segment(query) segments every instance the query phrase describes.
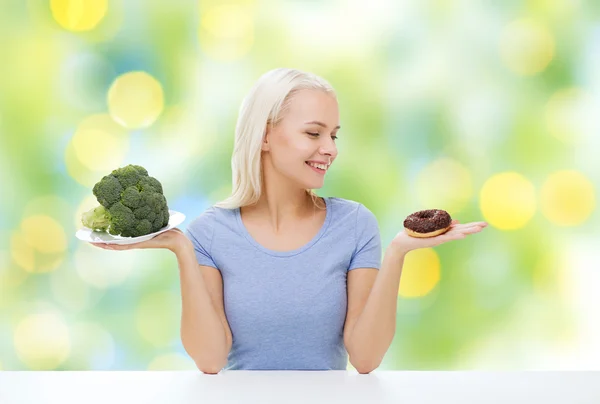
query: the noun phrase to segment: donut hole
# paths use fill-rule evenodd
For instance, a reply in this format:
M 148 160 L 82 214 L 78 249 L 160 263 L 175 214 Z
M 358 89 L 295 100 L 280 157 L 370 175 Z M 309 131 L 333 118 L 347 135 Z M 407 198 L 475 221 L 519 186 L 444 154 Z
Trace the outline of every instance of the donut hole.
M 434 212 L 429 211 L 425 211 L 423 212 L 419 212 L 416 216 L 421 219 L 426 219 L 433 218 L 435 214 Z

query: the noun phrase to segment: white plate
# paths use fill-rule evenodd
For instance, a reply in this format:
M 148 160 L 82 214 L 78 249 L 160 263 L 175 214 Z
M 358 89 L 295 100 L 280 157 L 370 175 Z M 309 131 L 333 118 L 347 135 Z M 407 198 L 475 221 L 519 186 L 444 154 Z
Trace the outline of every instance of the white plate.
M 136 243 L 151 239 L 159 234 L 169 230 L 181 224 L 185 219 L 185 215 L 180 212 L 169 210 L 170 217 L 168 225 L 156 232 L 137 237 L 128 237 L 114 236 L 106 232 L 92 231 L 94 230 L 85 227 L 78 230 L 75 235 L 79 239 L 83 241 L 97 243 L 116 244 L 123 245 Z

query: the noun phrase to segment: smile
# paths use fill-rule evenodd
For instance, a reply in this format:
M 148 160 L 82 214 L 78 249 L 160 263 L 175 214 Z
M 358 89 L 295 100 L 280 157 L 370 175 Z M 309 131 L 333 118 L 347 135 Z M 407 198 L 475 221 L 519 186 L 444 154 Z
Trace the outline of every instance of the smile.
M 312 166 L 306 162 L 304 163 L 311 169 L 317 173 L 323 175 L 325 174 L 327 170 L 326 170 Z

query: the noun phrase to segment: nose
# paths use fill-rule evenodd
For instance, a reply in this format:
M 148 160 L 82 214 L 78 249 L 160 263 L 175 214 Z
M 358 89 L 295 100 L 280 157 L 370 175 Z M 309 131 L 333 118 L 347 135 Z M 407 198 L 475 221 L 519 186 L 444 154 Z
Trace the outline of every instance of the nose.
M 326 156 L 327 156 L 330 161 L 334 159 L 337 155 L 337 148 L 335 144 L 332 139 L 331 143 L 329 143 L 325 146 L 320 147 L 320 154 Z
M 334 159 L 337 154 L 338 153 L 325 152 L 321 151 L 323 152 L 319 153 L 325 157 L 324 160 L 327 160 L 328 164 L 331 164 L 332 160 Z

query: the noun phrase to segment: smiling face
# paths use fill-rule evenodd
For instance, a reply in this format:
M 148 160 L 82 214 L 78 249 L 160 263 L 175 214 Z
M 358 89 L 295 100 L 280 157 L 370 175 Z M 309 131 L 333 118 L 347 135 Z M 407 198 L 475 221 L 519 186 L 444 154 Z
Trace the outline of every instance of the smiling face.
M 283 114 L 282 120 L 272 129 L 268 130 L 262 147 L 264 168 L 273 170 L 297 183 L 301 188 L 308 189 L 322 188 L 329 161 L 333 162 L 337 156 L 336 136 L 339 128 L 339 113 L 337 101 L 333 95 L 317 90 L 301 90 L 293 96 L 287 110 Z M 319 167 L 318 161 L 326 164 Z

